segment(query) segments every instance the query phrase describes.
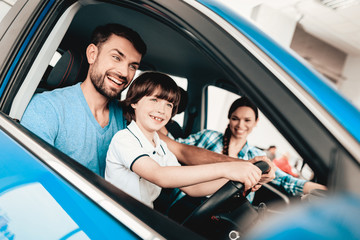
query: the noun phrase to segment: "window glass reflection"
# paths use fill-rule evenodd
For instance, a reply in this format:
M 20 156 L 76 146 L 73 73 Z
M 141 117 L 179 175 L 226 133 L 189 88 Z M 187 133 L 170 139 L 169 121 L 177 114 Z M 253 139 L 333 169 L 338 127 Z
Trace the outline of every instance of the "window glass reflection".
M 30 183 L 9 190 L 0 195 L 0 239 L 84 239 L 90 239 L 86 235 L 64 210 L 47 191 L 40 183 Z

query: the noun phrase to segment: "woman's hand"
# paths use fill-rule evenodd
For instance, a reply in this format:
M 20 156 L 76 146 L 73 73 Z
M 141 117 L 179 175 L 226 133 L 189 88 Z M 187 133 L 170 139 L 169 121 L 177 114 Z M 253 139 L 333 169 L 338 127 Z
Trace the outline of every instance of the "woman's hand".
M 249 161 L 252 163 L 254 163 L 260 161 L 264 161 L 268 163 L 270 168 L 269 169 L 265 174 L 262 174 L 261 178 L 259 183 L 262 184 L 269 182 L 275 178 L 275 172 L 277 168 L 275 164 L 268 158 L 265 156 L 257 156 Z M 259 190 L 258 189 L 262 186 L 258 186 L 258 187 L 253 188 L 253 191 Z
M 327 187 L 323 185 L 313 182 L 309 182 L 311 181 L 304 183 L 303 192 L 305 194 L 309 194 L 312 190 L 317 189 L 323 190 L 327 190 Z
M 233 162 L 223 163 L 227 166 L 225 170 L 225 177 L 230 180 L 237 181 L 243 183 L 245 187 L 245 191 L 252 188 L 254 186 L 259 183 L 259 182 L 261 178 L 261 170 L 253 164 L 249 162 L 245 162 L 235 161 L 237 162 Z

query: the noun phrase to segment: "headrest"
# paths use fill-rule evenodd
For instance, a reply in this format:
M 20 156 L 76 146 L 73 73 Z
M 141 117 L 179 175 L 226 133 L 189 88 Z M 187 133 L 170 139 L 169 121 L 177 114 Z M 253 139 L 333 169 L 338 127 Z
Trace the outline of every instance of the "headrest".
M 81 81 L 84 81 L 87 75 L 88 68 L 88 64 L 84 55 L 77 50 L 67 50 L 61 57 L 55 65 L 51 71 L 47 79 L 46 78 L 45 88 L 49 90 L 62 87 L 69 86 Z
M 183 88 L 179 87 L 181 95 L 181 96 L 178 108 L 177 114 L 179 114 L 183 112 L 186 108 L 188 103 L 188 94 Z

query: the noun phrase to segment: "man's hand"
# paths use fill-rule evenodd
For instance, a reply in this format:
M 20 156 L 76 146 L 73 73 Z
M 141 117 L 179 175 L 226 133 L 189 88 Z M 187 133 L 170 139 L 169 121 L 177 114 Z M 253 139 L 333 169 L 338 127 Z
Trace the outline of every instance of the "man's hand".
M 158 132 L 159 134 L 159 132 L 166 136 L 167 136 L 168 132 L 168 131 L 165 126 L 161 128 Z

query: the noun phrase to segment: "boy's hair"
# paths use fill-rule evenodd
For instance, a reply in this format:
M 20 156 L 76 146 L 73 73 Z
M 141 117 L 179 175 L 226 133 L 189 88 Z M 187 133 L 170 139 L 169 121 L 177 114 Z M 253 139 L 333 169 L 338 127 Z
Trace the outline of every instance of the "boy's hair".
M 106 42 L 111 35 L 114 34 L 120 37 L 122 37 L 126 39 L 131 42 L 136 50 L 143 56 L 144 56 L 147 50 L 146 44 L 144 42 L 138 33 L 131 29 L 127 27 L 120 24 L 111 23 L 111 24 L 104 25 L 96 27 L 96 28 L 93 32 L 91 38 L 91 43 L 92 43 L 98 47 L 101 47 L 102 43 Z
M 145 96 L 151 96 L 155 91 L 159 90 L 159 94 L 155 97 L 169 101 L 173 104 L 172 114 L 172 118 L 177 112 L 178 107 L 180 99 L 180 90 L 176 83 L 172 78 L 165 74 L 158 72 L 144 72 L 133 81 L 128 90 L 126 97 L 126 99 L 121 102 L 124 111 L 124 115 L 127 121 L 135 120 L 135 114 L 134 110 L 131 106 L 131 104 L 135 104 Z

